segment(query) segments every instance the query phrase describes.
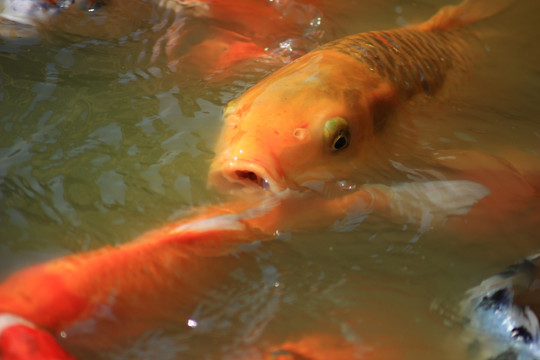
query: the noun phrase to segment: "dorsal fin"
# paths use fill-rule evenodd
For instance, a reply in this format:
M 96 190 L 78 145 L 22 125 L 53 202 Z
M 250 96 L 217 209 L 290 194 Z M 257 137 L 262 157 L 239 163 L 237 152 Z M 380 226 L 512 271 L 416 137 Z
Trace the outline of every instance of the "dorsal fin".
M 462 27 L 490 17 L 502 11 L 515 2 L 515 0 L 466 0 L 458 5 L 442 7 L 433 17 L 419 26 L 421 29 L 433 31 Z

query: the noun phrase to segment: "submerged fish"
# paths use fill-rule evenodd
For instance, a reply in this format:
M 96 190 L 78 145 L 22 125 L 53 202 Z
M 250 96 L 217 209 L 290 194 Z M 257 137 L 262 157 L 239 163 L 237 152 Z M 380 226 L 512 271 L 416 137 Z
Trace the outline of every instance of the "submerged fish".
M 262 59 L 276 66 L 281 66 L 320 44 L 324 37 L 325 28 L 320 10 L 315 6 L 316 0 L 298 0 L 276 3 L 263 0 L 155 0 L 151 1 L 129 0 L 0 0 L 0 37 L 37 37 L 41 34 L 62 34 L 66 33 L 90 37 L 113 39 L 128 35 L 134 31 L 146 31 L 139 24 L 145 20 L 153 26 L 153 31 L 158 33 L 163 28 L 164 34 L 157 39 L 150 50 L 152 63 L 158 63 L 164 56 L 170 70 L 180 73 L 183 77 L 208 78 L 233 74 L 235 65 L 246 60 Z M 293 48 L 286 51 L 280 51 L 280 44 L 287 41 L 295 42 Z
M 535 195 L 538 191 L 515 168 L 489 155 L 467 152 L 437 155 L 440 165 L 453 171 L 453 178 L 438 172 L 429 181 L 397 184 L 369 184 L 349 186 L 344 180 L 353 179 L 380 158 L 373 149 L 389 154 L 385 147 L 392 147 L 391 132 L 396 129 L 393 115 L 400 106 L 415 96 L 433 96 L 447 83 L 452 72 L 467 69 L 469 62 L 469 42 L 476 39 L 462 27 L 500 11 L 508 1 L 467 1 L 458 6 L 445 8 L 427 23 L 402 29 L 353 35 L 325 45 L 273 74 L 230 103 L 225 112 L 225 127 L 216 149 L 217 155 L 209 174 L 209 181 L 224 192 L 252 193 L 255 199 L 199 209 L 198 214 L 146 234 L 132 243 L 63 258 L 23 270 L 13 275 L 0 285 L 0 313 L 15 315 L 52 332 L 66 345 L 96 343 L 96 337 L 109 346 L 119 338 L 134 336 L 174 315 L 186 322 L 203 292 L 219 283 L 236 260 L 225 256 L 244 244 L 257 240 L 271 239 L 276 231 L 296 231 L 329 227 L 340 231 L 355 228 L 371 213 L 395 220 L 430 225 L 471 214 L 476 207 L 490 208 L 490 201 Z M 306 349 L 297 343 L 271 353 L 269 358 L 318 359 L 321 348 Z M 340 196 L 328 197 L 323 189 L 330 182 L 344 189 Z
M 202 0 L 200 1 L 186 1 L 182 3 L 188 18 L 177 21 L 167 30 L 167 34 L 160 39 L 154 47 L 154 59 L 164 52 L 168 60 L 169 69 L 179 71 L 184 76 L 209 79 L 220 78 L 238 71 L 237 65 L 249 60 L 264 60 L 279 67 L 320 44 L 324 37 L 325 28 L 321 13 L 314 0 L 298 0 L 283 2 L 271 2 L 264 0 Z M 280 50 L 283 42 L 294 42 L 294 46 L 286 51 Z
M 34 26 L 40 23 L 46 23 L 63 11 L 69 8 L 74 7 L 86 11 L 93 11 L 103 5 L 104 1 L 96 0 L 4 0 L 0 6 L 0 17 L 15 22 Z
M 462 311 L 466 319 L 465 326 L 469 331 L 467 335 L 467 341 L 470 345 L 469 353 L 476 358 L 531 360 L 540 358 L 540 328 L 538 318 L 540 307 L 540 299 L 538 285 L 540 278 L 540 255 L 535 255 L 501 273 L 484 280 L 481 284 L 468 291 L 466 300 L 462 302 Z

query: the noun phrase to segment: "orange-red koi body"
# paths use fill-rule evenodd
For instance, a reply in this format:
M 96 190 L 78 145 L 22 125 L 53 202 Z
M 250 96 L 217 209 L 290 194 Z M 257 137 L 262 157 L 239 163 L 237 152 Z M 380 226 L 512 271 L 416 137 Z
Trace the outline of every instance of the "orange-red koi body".
M 204 215 L 170 224 L 158 230 L 147 233 L 133 242 L 117 248 L 109 247 L 96 251 L 67 257 L 41 265 L 34 266 L 15 274 L 0 285 L 0 313 L 8 312 L 30 320 L 58 335 L 62 332 L 67 339 L 80 335 L 82 339 L 90 333 L 99 337 L 100 331 L 104 336 L 100 341 L 116 341 L 114 333 L 123 336 L 137 334 L 150 326 L 170 318 L 173 308 L 182 311 L 180 317 L 186 317 L 196 302 L 197 294 L 220 281 L 220 271 L 212 271 L 213 261 L 205 261 L 204 258 L 215 257 L 233 251 L 236 244 L 252 241 L 262 235 L 233 219 L 227 219 L 227 213 L 234 210 L 232 203 L 230 207 L 216 210 L 208 209 Z M 215 225 L 197 222 L 214 216 Z M 94 319 L 95 323 L 83 324 L 87 319 Z M 152 310 L 141 313 L 141 306 Z
M 202 77 L 222 77 L 233 71 L 232 66 L 244 60 L 266 57 L 273 57 L 275 62 L 281 63 L 290 61 L 289 57 L 298 57 L 307 51 L 299 48 L 285 56 L 277 56 L 271 51 L 277 49 L 278 41 L 303 38 L 311 20 L 317 17 L 320 13 L 313 0 L 297 0 L 280 3 L 275 3 L 264 0 L 205 0 L 203 1 L 187 1 L 186 7 L 199 7 L 204 3 L 204 9 L 195 11 L 194 19 L 202 20 L 203 27 L 187 23 L 183 20 L 170 27 L 165 38 L 167 56 L 169 60 L 169 67 L 176 71 L 183 68 L 192 70 L 182 75 Z

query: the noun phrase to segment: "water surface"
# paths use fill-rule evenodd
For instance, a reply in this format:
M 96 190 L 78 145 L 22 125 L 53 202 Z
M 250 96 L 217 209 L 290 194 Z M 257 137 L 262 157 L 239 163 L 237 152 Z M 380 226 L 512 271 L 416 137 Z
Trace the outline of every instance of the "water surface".
M 275 64 L 257 63 L 246 67 L 242 73 L 219 81 L 189 77 L 190 69 L 172 73 L 163 58 L 151 59 L 154 46 L 167 29 L 159 26 L 162 16 L 143 20 L 131 19 L 127 28 L 117 34 L 87 33 L 76 28 L 72 33 L 54 32 L 39 39 L 7 38 L 0 40 L 0 270 L 1 276 L 32 263 L 127 241 L 178 216 L 189 207 L 219 202 L 221 197 L 206 186 L 206 176 L 224 105 L 275 68 Z M 462 323 L 455 311 L 466 290 L 492 274 L 536 251 L 540 224 L 515 224 L 524 212 L 492 226 L 496 230 L 483 242 L 471 242 L 458 233 L 385 223 L 372 224 L 347 233 L 293 233 L 243 249 L 230 258 L 236 265 L 220 288 L 210 289 L 190 318 L 150 332 L 112 350 L 79 350 L 81 358 L 126 359 L 236 359 L 256 354 L 264 347 L 303 333 L 329 332 L 360 344 L 376 344 L 400 349 L 406 359 L 465 359 L 459 336 Z M 454 92 L 428 105 L 413 106 L 408 110 L 418 124 L 418 134 L 424 149 L 473 149 L 502 154 L 519 149 L 537 157 L 540 139 L 540 52 L 536 43 L 540 34 L 535 17 L 540 8 L 534 1 L 518 1 L 515 7 L 476 27 L 485 37 L 486 54 Z M 357 32 L 392 28 L 425 20 L 446 2 L 440 0 L 412 1 L 344 1 L 347 12 L 330 11 L 324 19 L 335 37 Z

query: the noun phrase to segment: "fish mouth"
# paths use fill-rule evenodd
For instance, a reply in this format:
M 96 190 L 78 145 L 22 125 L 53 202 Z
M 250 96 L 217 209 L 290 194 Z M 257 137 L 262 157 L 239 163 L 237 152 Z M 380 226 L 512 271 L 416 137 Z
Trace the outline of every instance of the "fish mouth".
M 236 195 L 240 193 L 250 194 L 264 192 L 277 193 L 282 191 L 286 188 L 280 185 L 275 179 L 276 177 L 262 165 L 249 161 L 242 160 L 226 161 L 226 160 L 218 164 L 214 163 L 211 167 L 208 179 L 209 185 L 214 187 L 219 191 L 226 194 L 232 194 Z

